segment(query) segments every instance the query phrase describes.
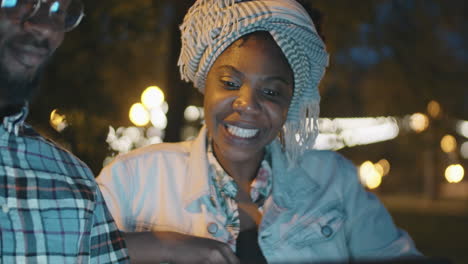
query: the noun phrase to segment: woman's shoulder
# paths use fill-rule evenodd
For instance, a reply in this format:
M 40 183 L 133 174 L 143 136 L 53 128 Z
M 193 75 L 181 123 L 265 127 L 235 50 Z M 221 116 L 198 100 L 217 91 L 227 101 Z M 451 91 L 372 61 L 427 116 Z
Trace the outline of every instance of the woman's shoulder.
M 339 189 L 340 189 L 350 184 L 358 181 L 356 166 L 348 159 L 341 154 L 333 151 L 323 150 L 310 150 L 305 152 L 300 163 L 301 171 L 309 176 L 312 180 L 316 182 L 321 186 L 334 186 Z
M 162 143 L 154 144 L 136 149 L 125 154 L 118 155 L 110 165 L 114 166 L 118 164 L 122 164 L 148 162 L 152 162 L 156 159 L 165 157 L 178 158 L 176 157 L 184 158 L 188 157 L 193 143 L 192 141 L 182 141 L 184 142 L 170 143 Z
M 328 150 L 307 150 L 303 155 L 301 161 L 301 166 L 304 166 L 308 167 L 312 166 L 316 167 L 317 166 L 324 167 L 331 166 L 329 167 L 339 168 L 343 170 L 355 170 L 354 164 L 348 159 L 341 154 L 337 152 Z

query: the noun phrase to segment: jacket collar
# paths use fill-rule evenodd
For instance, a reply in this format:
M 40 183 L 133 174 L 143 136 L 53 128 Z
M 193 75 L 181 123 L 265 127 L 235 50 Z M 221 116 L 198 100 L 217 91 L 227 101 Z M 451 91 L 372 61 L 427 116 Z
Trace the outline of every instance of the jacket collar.
M 275 140 L 268 146 L 272 155 L 273 183 L 273 189 L 272 193 L 274 202 L 280 207 L 285 208 L 295 208 L 300 207 L 305 203 L 309 202 L 313 192 L 321 187 L 319 185 L 313 178 L 313 172 L 307 171 L 303 169 L 303 162 L 308 162 L 303 160 L 298 161 L 297 166 L 291 167 L 283 150 L 279 139 Z

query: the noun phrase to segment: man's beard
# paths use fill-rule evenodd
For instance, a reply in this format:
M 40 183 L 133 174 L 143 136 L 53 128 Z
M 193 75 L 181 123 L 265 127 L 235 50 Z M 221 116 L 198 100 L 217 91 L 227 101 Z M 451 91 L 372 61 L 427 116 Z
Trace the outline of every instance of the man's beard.
M 50 51 L 50 47 L 47 40 L 38 40 L 32 35 L 27 33 L 25 34 L 17 34 L 11 37 L 5 37 L 3 43 L 0 43 L 0 104 L 7 105 L 12 105 L 23 104 L 27 101 L 29 101 L 39 88 L 39 82 L 45 68 L 45 65 L 50 61 L 51 53 L 49 55 L 37 68 L 34 72 L 29 72 L 25 71 L 23 74 L 10 72 L 7 64 L 8 62 L 6 52 L 8 52 L 9 46 L 15 43 L 26 44 L 45 49 Z
M 27 74 L 20 76 L 13 76 L 4 65 L 0 62 L 0 102 L 7 105 L 14 105 L 23 104 L 31 99 L 35 93 L 39 90 L 39 83 L 42 75 L 44 71 L 46 62 L 42 63 L 34 73 L 29 75 Z M 0 50 L 0 52 L 0 58 L 2 55 Z

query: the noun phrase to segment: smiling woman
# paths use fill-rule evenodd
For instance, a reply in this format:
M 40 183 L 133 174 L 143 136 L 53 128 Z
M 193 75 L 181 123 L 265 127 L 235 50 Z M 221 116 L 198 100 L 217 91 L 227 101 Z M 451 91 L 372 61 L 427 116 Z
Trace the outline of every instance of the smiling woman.
M 182 49 L 179 61 L 182 78 L 193 83 L 203 94 L 206 123 L 196 140 L 182 143 L 153 145 L 119 157 L 102 171 L 98 179 L 108 205 L 120 228 L 124 231 L 133 262 L 209 263 L 263 263 L 320 262 L 402 258 L 420 255 L 409 236 L 394 225 L 391 217 L 375 196 L 364 191 L 358 180 L 355 167 L 337 153 L 312 149 L 316 137 L 319 106 L 318 86 L 327 65 L 328 55 L 311 19 L 302 6 L 293 0 L 245 1 L 223 0 L 198 0 L 188 12 L 181 27 L 182 35 Z

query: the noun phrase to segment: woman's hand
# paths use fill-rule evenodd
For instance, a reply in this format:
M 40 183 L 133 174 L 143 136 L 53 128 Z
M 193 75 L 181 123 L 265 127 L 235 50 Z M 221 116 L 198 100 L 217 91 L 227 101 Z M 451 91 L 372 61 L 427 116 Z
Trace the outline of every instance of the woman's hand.
M 137 233 L 125 233 L 125 237 L 129 251 L 131 263 L 160 263 L 164 262 L 173 264 L 184 263 L 240 263 L 232 250 L 227 244 L 211 239 L 192 236 L 174 232 L 139 232 Z

